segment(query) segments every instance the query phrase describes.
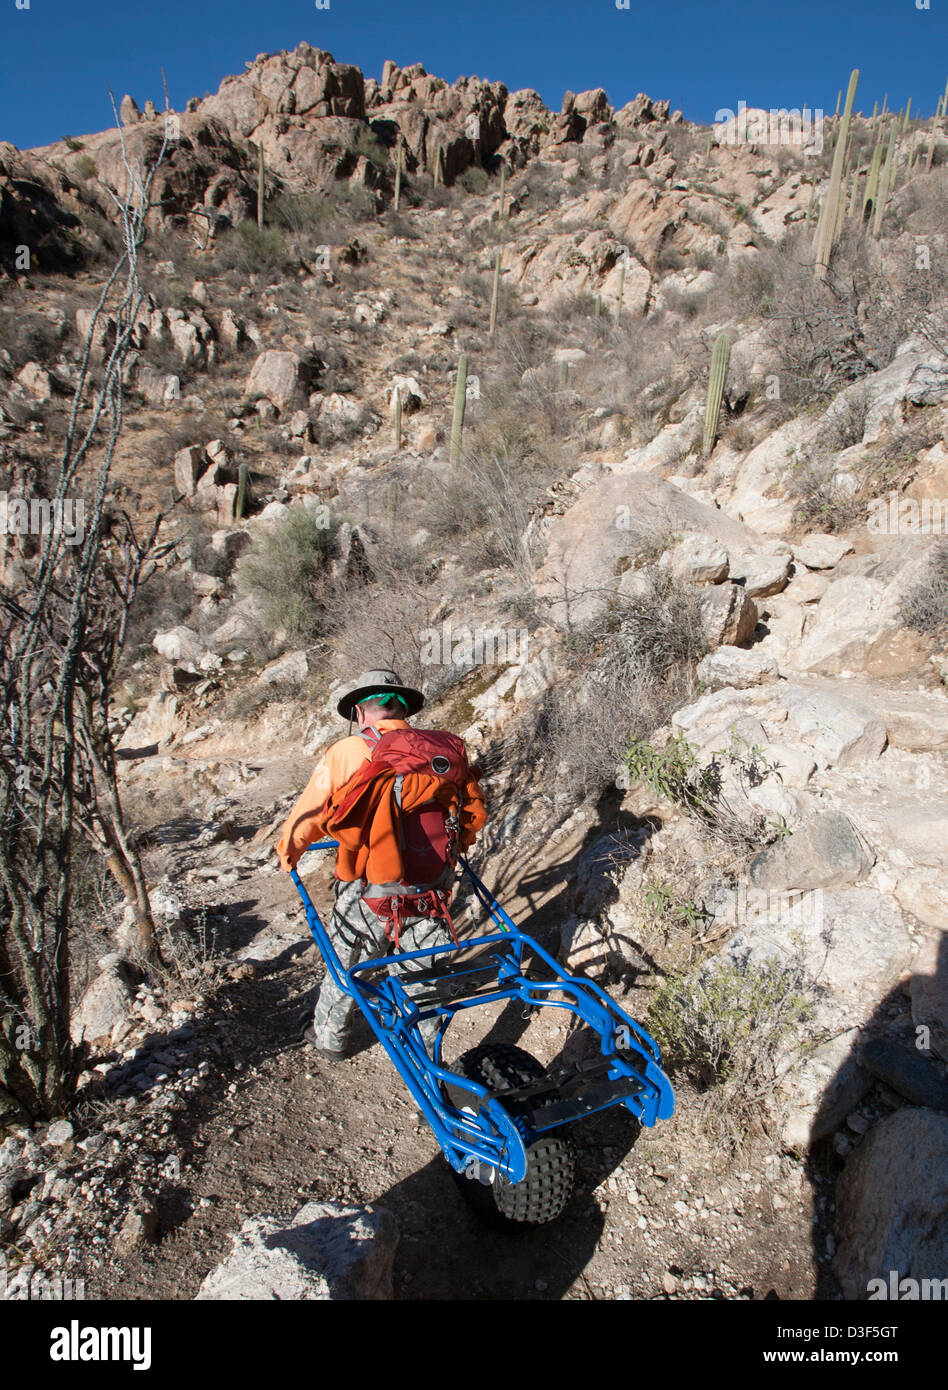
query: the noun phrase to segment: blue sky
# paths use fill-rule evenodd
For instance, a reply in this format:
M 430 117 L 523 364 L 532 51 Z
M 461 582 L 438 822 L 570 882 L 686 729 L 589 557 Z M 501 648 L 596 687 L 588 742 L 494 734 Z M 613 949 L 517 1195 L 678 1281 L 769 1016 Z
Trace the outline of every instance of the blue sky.
M 691 119 L 709 123 L 718 109 L 739 105 L 833 107 L 853 65 L 862 70 L 857 106 L 870 112 L 876 96 L 898 109 L 908 98 L 929 115 L 948 78 L 948 0 L 884 0 L 663 0 L 630 0 L 626 11 L 610 0 L 331 0 L 328 9 L 317 9 L 313 0 L 12 0 L 2 0 L 0 23 L 0 137 L 24 148 L 111 125 L 107 88 L 161 104 L 161 67 L 167 76 L 172 106 L 180 109 L 190 96 L 203 96 L 260 52 L 273 52 L 305 40 L 377 77 L 387 56 L 402 65 L 417 61 L 449 82 L 464 74 L 502 80 L 510 89 L 533 87 L 558 110 L 565 90 L 604 86 L 616 107 L 642 91 L 669 100 Z

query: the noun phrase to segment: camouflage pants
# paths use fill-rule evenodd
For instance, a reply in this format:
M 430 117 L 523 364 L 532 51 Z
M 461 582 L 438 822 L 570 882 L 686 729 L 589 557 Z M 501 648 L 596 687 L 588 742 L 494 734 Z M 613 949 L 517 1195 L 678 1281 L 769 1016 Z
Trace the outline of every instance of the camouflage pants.
M 334 908 L 326 929 L 344 971 L 350 969 L 364 959 L 394 953 L 394 943 L 386 934 L 386 922 L 375 914 L 360 897 L 365 884 L 358 880 L 351 883 L 338 883 Z M 319 1046 L 334 1051 L 345 1050 L 355 1001 L 337 987 L 327 967 L 314 1012 L 314 1032 Z M 452 943 L 451 933 L 443 920 L 420 917 L 406 917 L 400 933 L 399 952 L 409 952 Z M 438 1028 L 438 1021 L 432 1018 L 419 1026 L 426 1046 L 430 1049 Z M 434 963 L 430 957 L 401 966 L 400 973 L 405 976 L 430 967 Z

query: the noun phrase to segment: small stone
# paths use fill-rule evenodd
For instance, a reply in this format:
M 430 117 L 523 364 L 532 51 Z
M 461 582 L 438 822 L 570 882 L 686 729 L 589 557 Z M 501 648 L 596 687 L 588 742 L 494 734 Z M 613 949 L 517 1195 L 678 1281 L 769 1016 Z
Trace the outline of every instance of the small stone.
M 88 1136 L 79 1142 L 78 1147 L 85 1152 L 90 1153 L 98 1152 L 108 1143 L 108 1139 L 106 1135 L 102 1133 L 96 1133 Z
M 70 1141 L 74 1133 L 73 1125 L 65 1119 L 55 1120 L 49 1127 L 46 1136 L 46 1143 L 55 1146 L 60 1146 Z
M 125 1218 L 115 1240 L 116 1253 L 127 1254 L 145 1242 L 153 1241 L 157 1233 L 158 1225 L 158 1212 L 153 1203 L 145 1202 L 137 1209 L 130 1211 Z

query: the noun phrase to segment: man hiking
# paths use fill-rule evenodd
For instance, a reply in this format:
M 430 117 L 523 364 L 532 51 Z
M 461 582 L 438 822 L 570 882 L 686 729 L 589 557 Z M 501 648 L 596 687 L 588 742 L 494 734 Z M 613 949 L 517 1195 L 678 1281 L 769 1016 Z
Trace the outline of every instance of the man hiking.
M 406 719 L 424 707 L 423 693 L 403 684 L 393 670 L 364 672 L 340 697 L 336 711 L 349 722 L 349 735 L 329 747 L 285 823 L 277 849 L 282 870 L 293 869 L 310 843 L 324 837 L 338 839 L 334 909 L 326 929 L 345 972 L 367 957 L 426 949 L 456 940 L 448 908 L 454 890 L 456 853 L 470 848 L 487 817 L 476 769 L 470 766 L 463 740 L 449 733 L 413 729 Z M 341 1061 L 346 1055 L 353 1000 L 339 989 L 328 970 L 319 991 L 313 1022 L 302 1035 L 323 1057 Z M 405 975 L 429 968 L 432 960 L 423 958 L 402 967 Z M 429 1047 L 438 1027 L 434 1018 L 420 1028 Z M 352 734 L 353 718 L 358 721 L 358 733 Z

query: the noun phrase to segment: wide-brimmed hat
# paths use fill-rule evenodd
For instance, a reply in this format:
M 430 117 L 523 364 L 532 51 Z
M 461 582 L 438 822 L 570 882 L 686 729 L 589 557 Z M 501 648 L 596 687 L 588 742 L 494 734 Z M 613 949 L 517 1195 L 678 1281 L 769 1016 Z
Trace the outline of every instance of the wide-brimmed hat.
M 407 705 L 406 713 L 413 714 L 419 711 L 425 703 L 425 697 L 419 690 L 402 684 L 395 671 L 382 669 L 363 672 L 352 685 L 347 687 L 337 703 L 337 711 L 345 719 L 351 719 L 356 705 L 362 700 L 374 694 L 390 693 L 400 696 Z

